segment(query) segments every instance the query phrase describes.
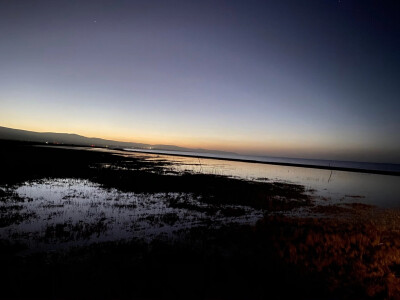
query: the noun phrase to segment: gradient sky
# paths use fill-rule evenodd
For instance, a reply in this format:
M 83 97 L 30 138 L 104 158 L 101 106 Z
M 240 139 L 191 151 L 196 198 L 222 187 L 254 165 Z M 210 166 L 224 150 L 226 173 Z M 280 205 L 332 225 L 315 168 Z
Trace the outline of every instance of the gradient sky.
M 227 150 L 245 154 L 389 162 L 400 162 L 400 10 L 395 1 L 298 0 L 288 1 L 82 1 L 0 0 L 0 126 L 37 131 L 67 132 L 118 140 Z

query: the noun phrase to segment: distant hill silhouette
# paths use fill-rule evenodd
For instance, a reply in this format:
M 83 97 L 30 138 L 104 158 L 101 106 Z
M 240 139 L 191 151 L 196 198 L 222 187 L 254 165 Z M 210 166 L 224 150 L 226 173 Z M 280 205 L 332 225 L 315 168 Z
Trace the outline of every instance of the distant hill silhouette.
M 114 141 L 98 138 L 91 138 L 75 134 L 65 133 L 42 132 L 38 132 L 9 128 L 0 126 L 0 139 L 42 143 L 57 144 L 64 144 L 84 146 L 93 146 L 117 148 L 125 148 L 148 149 L 161 150 L 182 151 L 221 154 L 233 154 L 235 153 L 216 150 L 201 149 L 197 149 L 174 146 L 175 145 L 154 145 L 139 143 Z

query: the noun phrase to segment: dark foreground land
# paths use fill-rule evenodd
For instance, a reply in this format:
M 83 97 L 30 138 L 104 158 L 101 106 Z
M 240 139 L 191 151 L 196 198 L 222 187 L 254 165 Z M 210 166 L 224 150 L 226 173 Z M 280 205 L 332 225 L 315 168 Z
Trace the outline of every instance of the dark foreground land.
M 251 182 L 219 176 L 186 173 L 177 175 L 168 170 L 168 162 L 147 160 L 139 155 L 123 156 L 105 152 L 39 147 L 33 145 L 2 141 L 0 145 L 0 277 L 0 299 L 400 299 L 400 221 L 398 212 L 380 210 L 360 204 L 320 206 L 315 204 L 310 194 L 302 186 L 269 182 Z M 89 180 L 105 189 L 146 196 L 157 194 L 167 201 L 167 206 L 185 212 L 185 219 L 192 216 L 205 216 L 197 225 L 173 231 L 175 225 L 179 223 L 182 215 L 171 213 L 158 215 L 146 223 L 154 227 L 171 228 L 171 234 L 167 236 L 136 235 L 134 229 L 130 238 L 94 242 L 93 237 L 104 235 L 108 223 L 107 218 L 96 219 L 95 223 L 80 219 L 75 223 L 50 225 L 45 222 L 37 235 L 19 234 L 14 229 L 29 219 L 32 224 L 43 221 L 39 213 L 25 211 L 24 205 L 37 201 L 32 198 L 21 198 L 16 192 L 16 188 L 30 182 L 40 182 L 63 178 Z M 78 242 L 73 246 L 32 250 L 34 245 L 61 245 L 71 240 Z M 258 214 L 258 220 L 243 223 L 233 222 L 249 214 L 249 208 Z M 139 209 L 138 205 L 119 204 L 118 208 L 134 212 Z M 310 214 L 288 214 L 299 210 L 306 211 Z M 61 210 L 67 207 L 59 204 Z

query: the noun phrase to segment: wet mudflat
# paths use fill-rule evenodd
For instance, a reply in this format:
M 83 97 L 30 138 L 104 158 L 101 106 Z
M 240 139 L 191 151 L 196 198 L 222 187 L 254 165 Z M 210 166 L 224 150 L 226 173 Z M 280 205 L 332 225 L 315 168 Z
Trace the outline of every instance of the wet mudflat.
M 304 299 L 397 299 L 400 295 L 400 215 L 396 209 L 381 209 L 356 202 L 335 204 L 325 203 L 304 186 L 272 181 L 264 182 L 187 172 L 175 172 L 169 161 L 155 160 L 139 154 L 135 156 L 104 152 L 37 147 L 27 144 L 3 142 L 1 149 L 2 171 L 0 175 L 0 233 L 2 298 L 9 299 L 100 299 L 265 299 L 299 298 Z
M 73 246 L 80 246 L 98 242 L 128 240 L 135 238 L 150 240 L 163 238 L 172 239 L 182 231 L 195 227 L 209 224 L 215 227 L 230 223 L 247 224 L 253 224 L 262 217 L 262 212 L 247 206 L 227 205 L 212 208 L 200 201 L 196 195 L 185 193 L 144 193 L 122 192 L 114 188 L 105 188 L 88 180 L 78 179 L 64 179 L 57 178 L 29 181 L 11 189 L 16 197 L 10 201 L 3 201 L 0 205 L 4 215 L 0 236 L 11 236 L 15 242 L 26 243 L 30 252 L 34 251 L 63 249 Z M 18 216 L 15 220 L 10 216 Z

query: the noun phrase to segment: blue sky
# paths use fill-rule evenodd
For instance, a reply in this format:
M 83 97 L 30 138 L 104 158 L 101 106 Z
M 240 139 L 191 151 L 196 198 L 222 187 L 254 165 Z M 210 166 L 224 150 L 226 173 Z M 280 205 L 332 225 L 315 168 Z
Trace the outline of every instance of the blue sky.
M 128 141 L 219 149 L 248 154 L 372 161 L 400 162 L 400 100 L 400 59 L 399 8 L 391 1 L 91 1 L 18 1 L 0 1 L 0 125 L 29 130 L 65 132 Z

